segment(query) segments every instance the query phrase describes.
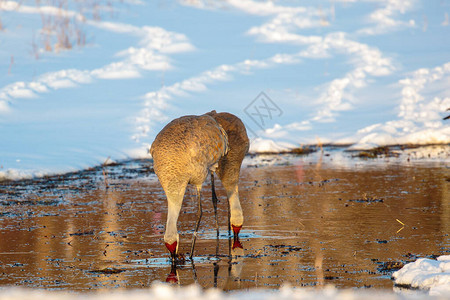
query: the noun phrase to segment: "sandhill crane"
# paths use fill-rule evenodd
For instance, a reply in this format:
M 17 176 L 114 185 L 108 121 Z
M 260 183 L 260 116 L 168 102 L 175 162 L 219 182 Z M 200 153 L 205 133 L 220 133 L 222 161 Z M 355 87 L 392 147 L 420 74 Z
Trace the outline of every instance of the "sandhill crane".
M 243 214 L 239 199 L 238 186 L 240 170 L 242 162 L 249 149 L 249 141 L 245 127 L 243 123 L 239 118 L 232 114 L 224 112 L 220 113 L 216 113 L 216 111 L 212 111 L 206 114 L 213 117 L 222 127 L 226 132 L 228 136 L 229 148 L 228 153 L 220 159 L 216 173 L 219 177 L 226 191 L 229 203 L 228 218 L 228 226 L 233 228 L 235 240 L 234 247 L 240 245 L 237 238 L 243 223 Z M 214 173 L 211 174 L 212 197 L 216 216 L 217 236 L 218 234 L 217 216 L 216 212 L 217 200 L 214 188 Z
M 178 258 L 179 236 L 177 229 L 177 221 L 180 211 L 186 187 L 188 183 L 195 185 L 197 193 L 198 209 L 197 220 L 190 251 L 190 258 L 192 258 L 198 229 L 202 215 L 201 196 L 201 189 L 209 171 L 214 172 L 218 166 L 218 161 L 228 152 L 228 140 L 227 135 L 223 128 L 209 114 L 199 116 L 185 116 L 174 120 L 167 124 L 156 137 L 150 150 L 154 163 L 154 169 L 165 192 L 168 204 L 168 212 L 164 238 L 165 244 L 174 262 Z
M 176 260 L 178 255 L 179 237 L 176 226 L 186 186 L 190 183 L 196 185 L 198 204 L 198 216 L 191 246 L 190 258 L 192 259 L 197 232 L 202 214 L 200 193 L 202 184 L 206 178 L 208 171 L 211 172 L 213 203 L 216 220 L 217 236 L 218 234 L 217 209 L 217 200 L 214 189 L 214 178 L 213 173 L 216 171 L 220 178 L 226 191 L 229 202 L 228 222 L 233 228 L 236 243 L 240 245 L 237 238 L 243 222 L 243 215 L 238 194 L 238 183 L 241 164 L 244 157 L 248 150 L 249 142 L 244 125 L 240 119 L 230 113 L 217 113 L 213 111 L 201 116 L 186 116 L 174 120 L 164 127 L 155 139 L 150 149 L 154 162 L 154 168 L 168 199 L 168 215 L 164 240 L 173 260 Z

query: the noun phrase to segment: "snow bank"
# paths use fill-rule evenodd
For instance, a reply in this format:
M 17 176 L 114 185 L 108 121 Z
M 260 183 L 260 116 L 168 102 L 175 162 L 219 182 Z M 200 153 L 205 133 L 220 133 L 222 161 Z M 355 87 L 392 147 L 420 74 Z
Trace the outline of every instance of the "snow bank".
M 361 149 L 366 150 L 380 146 L 399 145 L 409 145 L 407 144 L 418 145 L 448 144 L 450 135 L 450 128 L 449 126 L 435 129 L 424 129 L 416 128 L 412 125 L 411 127 L 402 127 L 398 123 L 400 122 L 388 122 L 389 125 L 379 127 L 373 130 L 368 134 L 363 136 L 359 141 L 352 146 L 352 149 Z M 396 131 L 393 133 L 386 133 L 384 127 L 389 127 L 389 130 Z M 357 135 L 364 131 L 360 130 Z
M 393 273 L 393 277 L 395 278 L 395 284 L 411 286 L 412 288 L 416 288 L 429 290 L 429 295 L 450 297 L 450 255 L 437 257 L 437 260 L 422 258 L 412 263 L 407 264 L 401 269 Z
M 280 152 L 287 151 L 296 147 L 296 146 L 290 143 L 284 142 L 277 142 L 273 140 L 266 139 L 260 138 L 255 138 L 255 139 L 251 141 L 250 146 L 249 152 L 252 153 L 273 152 Z
M 172 119 L 188 114 L 201 114 L 211 110 L 228 111 L 239 116 L 253 135 L 250 152 L 281 152 L 306 144 L 355 144 L 354 148 L 364 149 L 393 144 L 425 144 L 450 143 L 450 122 L 443 120 L 450 105 L 450 57 L 442 51 L 431 56 L 448 34 L 448 26 L 430 26 L 425 34 L 413 21 L 421 14 L 435 20 L 444 19 L 444 9 L 437 9 L 420 1 L 383 1 L 378 5 L 366 4 L 374 1 L 314 1 L 314 5 L 304 6 L 294 1 L 176 1 L 169 8 L 155 1 L 126 0 L 98 6 L 101 17 L 92 19 L 72 0 L 64 7 L 52 6 L 52 1 L 1 1 L 0 9 L 2 13 L 0 58 L 6 71 L 0 79 L 0 179 L 20 179 L 84 169 L 103 163 L 108 156 L 114 160 L 148 157 L 147 150 L 159 130 Z M 57 27 L 36 31 L 43 17 L 50 19 L 62 15 L 78 22 L 87 47 L 55 53 L 44 51 L 43 42 L 49 38 L 51 43 L 57 35 Z M 394 43 L 387 53 L 384 38 L 375 39 L 366 44 L 363 37 L 387 34 Z M 267 98 L 256 97 L 263 88 Z M 33 52 L 42 59 L 30 59 Z M 355 22 L 345 22 L 354 15 Z M 404 34 L 407 27 L 412 35 Z M 26 45 L 33 45 L 32 53 Z
M 401 295 L 390 292 L 375 290 L 339 290 L 333 287 L 326 287 L 322 289 L 318 289 L 292 288 L 288 286 L 284 286 L 278 290 L 260 289 L 226 292 L 216 289 L 203 290 L 200 286 L 194 285 L 183 287 L 172 286 L 161 283 L 155 283 L 148 289 L 124 291 L 111 291 L 103 293 L 80 293 L 53 291 L 21 289 L 13 288 L 0 289 L 0 300 L 20 299 L 73 300 L 80 299 L 105 300 L 126 299 L 130 300 L 153 299 L 175 299 L 192 300 L 213 299 L 217 300 L 226 299 L 237 299 L 256 300 L 275 299 L 279 300 L 304 299 L 339 299 L 343 300 L 352 299 L 381 299 L 385 300 L 398 299 L 425 299 L 432 298 L 424 294 L 414 293 L 406 295 Z
M 403 87 L 401 91 L 402 96 L 398 108 L 398 119 L 371 125 L 357 131 L 355 135 L 359 140 L 354 147 L 364 148 L 367 144 L 375 144 L 378 146 L 401 144 L 418 144 L 422 145 L 431 144 L 444 144 L 450 142 L 450 127 L 446 122 L 442 120 L 444 111 L 450 106 L 450 99 L 448 91 L 446 87 L 450 78 L 450 64 L 448 62 L 434 68 L 421 68 L 415 71 L 408 77 L 398 82 Z M 435 93 L 430 97 L 430 91 Z M 437 90 L 443 90 L 440 92 L 434 92 Z

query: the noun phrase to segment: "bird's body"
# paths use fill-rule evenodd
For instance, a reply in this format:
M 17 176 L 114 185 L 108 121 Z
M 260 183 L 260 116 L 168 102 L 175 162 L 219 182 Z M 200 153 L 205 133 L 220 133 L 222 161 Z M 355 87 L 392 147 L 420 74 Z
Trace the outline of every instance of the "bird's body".
M 212 117 L 205 115 L 200 116 L 185 116 L 174 120 L 165 126 L 155 139 L 150 150 L 154 161 L 154 169 L 158 176 L 165 191 L 180 188 L 184 184 L 189 183 L 197 186 L 202 184 L 206 178 L 209 170 L 216 168 L 220 158 L 225 155 L 228 150 L 228 146 L 227 135 Z
M 242 162 L 249 149 L 249 141 L 245 127 L 243 123 L 239 118 L 232 114 L 224 112 L 217 114 L 215 110 L 206 114 L 213 117 L 222 127 L 226 132 L 228 136 L 229 150 L 226 155 L 220 159 L 216 173 L 219 177 L 226 191 L 229 202 L 230 212 L 230 222 L 233 228 L 234 233 L 238 234 L 243 222 L 243 215 L 238 192 L 238 186 L 240 170 Z
M 185 116 L 174 120 L 167 124 L 156 137 L 151 147 L 150 152 L 153 158 L 155 172 L 166 194 L 168 205 L 168 213 L 164 241 L 174 260 L 178 256 L 179 236 L 177 230 L 177 222 L 187 184 L 193 184 L 196 188 L 199 207 L 197 224 L 194 233 L 190 256 L 192 257 L 197 232 L 202 214 L 200 194 L 201 188 L 209 172 L 217 172 L 225 187 L 230 203 L 233 228 L 241 228 L 243 220 L 242 211 L 237 194 L 237 184 L 241 162 L 248 148 L 248 137 L 245 153 L 229 147 L 228 135 L 225 128 L 229 128 L 233 144 L 238 141 L 234 139 L 233 122 L 231 116 L 237 119 L 243 125 L 241 121 L 233 115 L 224 113 L 218 114 L 214 111 L 200 116 Z M 235 161 L 234 156 L 238 157 L 239 162 Z M 246 137 L 245 126 L 243 129 Z

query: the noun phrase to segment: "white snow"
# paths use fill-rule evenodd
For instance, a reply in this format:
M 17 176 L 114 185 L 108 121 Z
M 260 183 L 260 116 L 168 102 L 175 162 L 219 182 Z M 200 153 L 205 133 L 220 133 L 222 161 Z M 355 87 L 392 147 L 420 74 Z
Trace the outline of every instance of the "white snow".
M 148 289 L 124 291 L 103 291 L 100 293 L 81 293 L 14 288 L 0 289 L 0 300 L 20 299 L 41 300 L 39 299 L 54 300 L 75 300 L 79 299 L 94 300 L 105 300 L 126 299 L 130 300 L 153 299 L 168 299 L 199 300 L 205 299 L 226 300 L 236 299 L 257 300 L 286 300 L 297 299 L 307 300 L 326 299 L 355 300 L 360 299 L 375 300 L 382 299 L 386 300 L 407 299 L 446 299 L 444 294 L 439 298 L 431 297 L 425 294 L 419 293 L 398 294 L 391 292 L 376 290 L 352 290 L 348 289 L 340 290 L 330 286 L 315 289 L 301 288 L 293 288 L 287 285 L 276 290 L 266 289 L 254 289 L 243 291 L 236 291 L 226 292 L 216 289 L 211 289 L 203 290 L 199 285 L 181 286 L 172 286 L 162 283 L 154 282 Z
M 375 124 L 359 130 L 357 134 L 359 141 L 354 147 L 357 148 L 363 148 L 365 143 L 371 142 L 376 145 L 411 144 L 442 144 L 449 143 L 450 131 L 450 126 L 443 124 L 441 115 L 437 112 L 444 111 L 450 107 L 450 92 L 444 87 L 443 92 L 437 93 L 435 97 L 426 98 L 422 95 L 427 86 L 431 89 L 433 83 L 437 82 L 441 85 L 447 85 L 450 80 L 450 62 L 443 65 L 430 69 L 422 68 L 413 72 L 410 77 L 399 81 L 402 87 L 402 99 L 399 107 L 398 120 L 389 121 L 384 124 Z
M 9 1 L 0 1 L 0 63 L 4 72 L 0 72 L 0 177 L 13 179 L 86 168 L 102 162 L 108 157 L 115 160 L 131 157 L 142 157 L 160 129 L 171 119 L 188 114 L 200 114 L 213 110 L 231 112 L 240 117 L 246 125 L 252 142 L 250 150 L 254 152 L 277 152 L 307 144 L 353 144 L 353 150 L 392 144 L 450 144 L 450 122 L 442 120 L 450 106 L 450 56 L 445 38 L 450 34 L 448 23 L 448 4 L 444 2 L 385 0 L 381 1 L 323 0 L 298 2 L 286 0 L 281 1 L 231 0 L 224 1 L 188 0 L 165 4 L 153 1 L 100 1 L 97 7 L 99 18 L 92 18 L 89 6 L 82 9 L 73 0 L 60 7 L 53 1 Z M 45 19 L 62 18 L 71 24 L 66 28 L 68 32 L 82 31 L 86 40 L 84 46 L 63 50 L 56 46 L 57 27 L 41 28 Z M 261 102 L 251 102 L 263 91 L 279 109 L 274 115 Z M 53 52 L 46 52 L 42 43 L 46 38 L 50 39 Z M 244 110 L 250 106 L 259 115 L 255 116 Z
M 277 152 L 288 151 L 288 150 L 296 147 L 295 145 L 288 143 L 276 143 L 272 140 L 265 139 L 259 138 L 255 138 L 257 139 L 252 140 L 250 146 L 249 152 L 257 153 L 260 152 Z
M 231 0 L 226 1 L 188 0 L 178 2 L 129 0 L 108 2 L 109 6 L 99 6 L 101 18 L 93 19 L 85 16 L 71 0 L 65 7 L 57 7 L 54 1 L 9 1 L 0 1 L 0 99 L 0 179 L 19 179 L 83 169 L 106 162 L 132 157 L 148 157 L 147 149 L 160 129 L 171 119 L 188 114 L 200 114 L 213 110 L 230 112 L 239 116 L 247 126 L 251 141 L 250 152 L 280 152 L 307 144 L 354 144 L 348 149 L 365 149 L 392 144 L 450 144 L 450 120 L 442 120 L 450 106 L 450 63 L 448 14 L 450 7 L 446 1 L 407 0 L 357 1 L 351 0 L 281 1 Z M 176 288 L 156 283 L 146 290 L 108 292 L 99 294 L 82 294 L 13 288 L 0 288 L 0 299 L 81 299 L 141 298 L 163 299 L 181 297 L 185 299 L 382 299 L 429 298 L 428 294 L 399 295 L 386 291 L 339 290 L 332 287 L 321 289 L 301 289 L 285 286 L 278 290 L 256 290 L 225 293 L 217 290 L 203 291 L 198 285 Z M 438 260 L 420 259 L 395 273 L 396 282 L 426 290 L 429 294 L 447 298 L 450 293 L 450 256 L 440 256 Z M 41 29 L 42 21 L 50 17 L 66 17 L 86 34 L 86 46 L 55 52 L 46 52 L 40 42 L 48 31 L 51 37 L 57 36 L 54 28 Z M 448 163 L 448 146 L 404 150 L 400 157 L 385 159 L 382 163 L 405 162 L 408 158 Z M 322 158 L 339 167 L 355 167 L 350 154 L 337 150 L 332 157 Z M 275 114 L 255 99 L 263 90 L 280 111 Z M 245 109 L 250 106 L 258 109 L 261 114 L 253 118 Z M 321 153 L 317 152 L 307 159 L 316 159 Z
M 403 268 L 393 273 L 393 276 L 397 285 L 404 285 L 426 290 L 428 290 L 430 295 L 437 296 L 448 297 L 450 294 L 450 255 L 439 256 L 436 260 L 425 258 L 421 258 L 411 263 L 406 264 Z
M 384 7 L 375 11 L 369 15 L 369 19 L 372 23 L 376 23 L 374 27 L 363 28 L 358 31 L 360 34 L 364 34 L 373 35 L 383 33 L 389 30 L 397 30 L 402 27 L 411 27 L 415 26 L 415 21 L 411 19 L 405 21 L 401 21 L 391 18 L 395 15 L 399 13 L 403 14 L 409 9 L 413 6 L 413 1 L 409 0 L 389 0 L 383 1 L 386 5 Z

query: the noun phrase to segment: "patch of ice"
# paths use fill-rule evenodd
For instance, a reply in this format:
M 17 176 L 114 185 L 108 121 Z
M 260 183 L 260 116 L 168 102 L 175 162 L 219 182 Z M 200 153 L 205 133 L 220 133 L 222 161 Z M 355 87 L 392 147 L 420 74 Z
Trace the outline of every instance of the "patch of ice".
M 426 258 L 422 258 L 406 265 L 401 269 L 393 273 L 393 276 L 397 285 L 407 285 L 416 288 L 429 290 L 429 295 L 440 296 L 450 295 L 450 255 L 444 255 L 446 256 L 441 256 L 434 260 Z

